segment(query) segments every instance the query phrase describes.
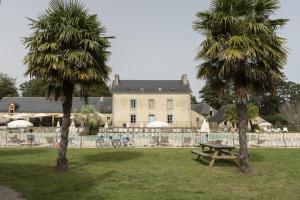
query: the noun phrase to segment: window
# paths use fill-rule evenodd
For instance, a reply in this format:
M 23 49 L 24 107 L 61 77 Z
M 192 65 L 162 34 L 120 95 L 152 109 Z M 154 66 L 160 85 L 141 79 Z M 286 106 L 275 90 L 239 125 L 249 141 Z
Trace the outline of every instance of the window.
M 167 102 L 167 108 L 168 110 L 172 110 L 173 108 L 173 100 L 172 99 L 168 99 Z
M 198 118 L 196 118 L 196 120 L 198 123 L 200 119 Z
M 227 121 L 224 121 L 224 125 L 227 126 Z
M 167 115 L 167 122 L 170 124 L 174 123 L 173 122 L 173 115 Z
M 213 116 L 213 111 L 210 111 L 210 116 Z
M 148 118 L 149 123 L 156 121 L 155 116 L 156 115 L 149 115 Z
M 155 100 L 153 99 L 149 99 L 148 104 L 149 109 L 155 109 Z
M 12 102 L 9 106 L 8 110 L 9 114 L 13 114 L 15 111 L 15 106 Z
M 136 122 L 136 115 L 130 115 L 130 122 L 131 124 L 135 124 Z
M 108 122 L 111 118 L 109 117 L 107 117 Z
M 131 99 L 130 105 L 131 109 L 136 109 L 136 99 Z

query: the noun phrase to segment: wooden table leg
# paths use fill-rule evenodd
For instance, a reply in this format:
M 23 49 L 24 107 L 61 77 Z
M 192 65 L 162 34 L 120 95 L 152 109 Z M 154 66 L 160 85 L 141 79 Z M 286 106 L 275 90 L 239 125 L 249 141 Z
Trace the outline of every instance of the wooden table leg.
M 214 158 L 216 155 L 217 157 L 220 151 L 219 150 L 215 150 L 214 155 L 213 153 L 212 159 L 209 165 L 209 167 L 212 167 L 216 159 Z

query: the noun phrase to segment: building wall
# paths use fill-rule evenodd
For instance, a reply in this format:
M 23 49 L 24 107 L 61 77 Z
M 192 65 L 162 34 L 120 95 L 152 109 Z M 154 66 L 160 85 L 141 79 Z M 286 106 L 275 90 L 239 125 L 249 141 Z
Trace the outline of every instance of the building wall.
M 131 127 L 140 127 L 142 122 L 143 126 L 145 126 L 148 124 L 148 115 L 155 115 L 156 121 L 160 121 L 167 122 L 167 114 L 173 114 L 173 127 L 191 127 L 191 108 L 190 95 L 189 93 L 157 94 L 134 93 L 130 94 L 114 93 L 113 96 L 113 126 L 117 127 L 121 127 L 125 124 L 130 123 L 130 115 L 135 113 L 136 117 L 136 124 L 130 124 Z M 173 102 L 173 109 L 168 111 L 167 106 L 167 100 L 172 98 Z M 149 109 L 149 100 L 152 99 L 155 101 L 155 109 Z M 131 109 L 130 104 L 131 99 L 136 99 L 136 109 Z
M 191 111 L 192 121 L 192 128 L 201 128 L 201 126 L 205 118 L 203 118 L 205 117 L 193 111 Z

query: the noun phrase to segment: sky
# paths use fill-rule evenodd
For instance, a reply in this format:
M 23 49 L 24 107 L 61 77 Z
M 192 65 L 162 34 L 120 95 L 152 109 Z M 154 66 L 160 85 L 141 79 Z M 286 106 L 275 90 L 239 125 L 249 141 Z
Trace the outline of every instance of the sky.
M 109 64 L 113 70 L 111 77 L 115 74 L 119 74 L 121 79 L 155 79 L 170 80 L 179 79 L 183 73 L 187 74 L 194 96 L 199 97 L 198 92 L 205 83 L 196 79 L 196 75 L 197 71 L 196 67 L 200 62 L 194 59 L 199 45 L 203 41 L 203 37 L 192 29 L 192 24 L 195 19 L 195 13 L 209 8 L 211 0 L 99 0 L 81 0 L 89 10 L 91 14 L 97 14 L 100 20 L 107 30 L 107 35 L 117 37 L 111 41 L 112 48 L 110 48 L 111 54 Z M 39 14 L 48 7 L 49 0 L 1 0 L 0 9 L 0 72 L 5 73 L 12 77 L 17 79 L 17 85 L 29 79 L 23 75 L 27 67 L 23 63 L 23 59 L 27 52 L 23 44 L 22 38 L 30 35 L 29 21 L 26 17 L 36 19 Z M 288 62 L 284 71 L 290 81 L 300 82 L 300 68 L 298 64 L 297 56 L 300 56 L 300 41 L 299 37 L 300 19 L 300 1 L 292 0 L 281 0 L 281 8 L 274 17 L 289 18 L 290 20 L 284 29 L 280 30 L 279 34 L 287 39 L 289 51 Z

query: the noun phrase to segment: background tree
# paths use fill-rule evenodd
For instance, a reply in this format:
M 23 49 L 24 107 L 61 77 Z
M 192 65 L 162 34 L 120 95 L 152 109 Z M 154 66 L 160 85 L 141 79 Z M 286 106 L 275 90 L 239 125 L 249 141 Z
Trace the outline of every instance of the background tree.
M 20 91 L 21 89 L 22 96 L 27 97 L 41 97 L 45 96 L 47 89 L 48 84 L 46 83 L 48 82 L 43 79 L 39 78 L 35 78 L 21 84 L 20 87 Z
M 61 170 L 67 170 L 68 166 L 67 153 L 68 137 L 70 122 L 70 117 L 72 106 L 72 102 L 75 86 L 79 85 L 81 90 L 80 94 L 86 95 L 89 88 L 96 84 L 101 85 L 106 85 L 111 69 L 106 63 L 109 55 L 108 48 L 110 44 L 108 40 L 104 35 L 105 29 L 98 19 L 96 15 L 91 15 L 81 2 L 70 0 L 51 0 L 48 9 L 39 16 L 37 20 L 31 19 L 30 27 L 33 32 L 29 37 L 25 38 L 25 44 L 29 51 L 23 62 L 28 66 L 26 73 L 32 77 L 44 79 L 49 84 L 45 95 L 52 100 L 61 100 L 63 109 L 63 119 L 61 133 L 61 138 L 58 151 L 58 155 L 56 169 Z
M 293 103 L 287 102 L 282 105 L 281 104 L 280 111 L 281 114 L 289 124 L 294 126 L 296 125 L 300 125 L 300 102 Z
M 277 82 L 282 80 L 283 76 L 282 70 L 286 60 L 287 52 L 284 46 L 285 40 L 277 35 L 277 30 L 287 23 L 287 19 L 271 19 L 271 15 L 279 8 L 279 2 L 275 0 L 213 0 L 209 10 L 197 13 L 197 20 L 194 24 L 194 29 L 204 35 L 205 39 L 202 43 L 195 59 L 197 59 L 205 61 L 198 67 L 198 78 L 206 80 L 206 84 L 214 90 L 222 92 L 227 90 L 232 84 L 234 92 L 238 118 L 240 153 L 239 157 L 240 165 L 240 169 L 244 172 L 250 171 L 247 143 L 247 129 L 248 125 L 247 106 L 248 101 L 251 94 L 260 95 L 265 93 L 274 91 Z
M 232 104 L 228 106 L 228 108 L 225 113 L 225 118 L 226 120 L 231 122 L 234 128 L 238 120 L 236 105 Z M 248 104 L 247 107 L 247 116 L 250 124 L 251 130 L 252 131 L 256 131 L 253 128 L 252 120 L 259 116 L 259 108 L 253 104 Z
M 45 96 L 48 86 L 48 82 L 40 78 L 35 78 L 21 84 L 19 87 L 22 93 L 22 96 L 27 97 L 41 97 Z M 98 97 L 107 96 L 112 96 L 112 95 L 107 85 L 94 85 L 90 87 L 88 92 L 86 96 Z M 80 97 L 82 96 L 80 87 L 79 86 L 74 88 L 74 96 L 76 97 Z
M 231 104 L 234 102 L 234 95 L 232 89 L 224 90 L 224 93 L 222 94 L 221 95 L 220 91 L 212 90 L 214 89 L 208 86 L 210 85 L 205 85 L 199 92 L 200 98 L 204 99 L 202 100 L 204 101 L 214 108 L 218 110 L 222 107 L 220 106 Z
M 105 123 L 101 117 L 100 114 L 94 107 L 87 105 L 88 106 L 84 106 L 79 110 L 75 111 L 75 115 L 74 116 L 76 121 L 84 128 L 82 132 L 79 134 L 84 135 L 95 135 L 98 133 L 100 125 L 104 123 Z
M 18 94 L 16 84 L 16 79 L 14 79 L 10 77 L 6 74 L 0 72 L 0 98 L 5 97 L 11 97 L 18 96 Z
M 193 104 L 197 104 L 198 102 L 195 96 L 193 95 L 191 95 L 191 103 Z

